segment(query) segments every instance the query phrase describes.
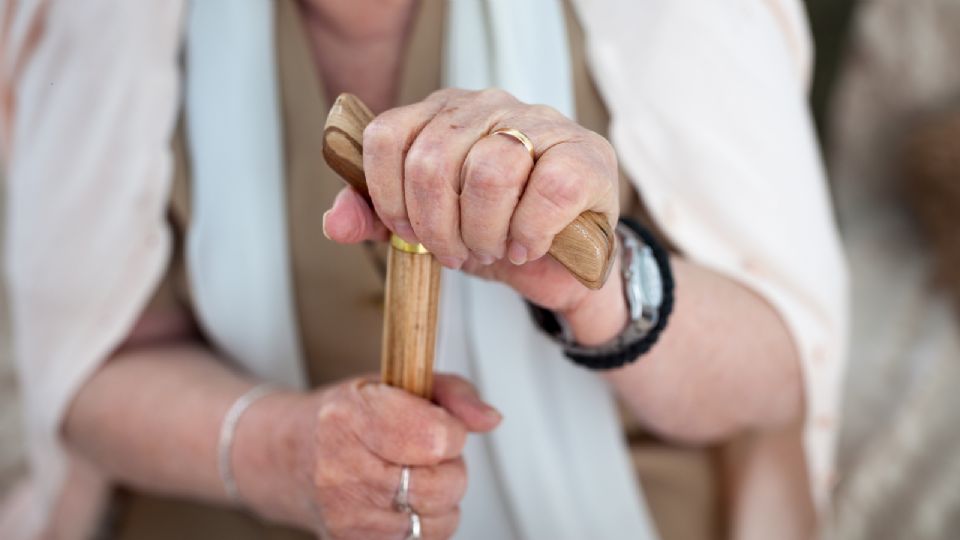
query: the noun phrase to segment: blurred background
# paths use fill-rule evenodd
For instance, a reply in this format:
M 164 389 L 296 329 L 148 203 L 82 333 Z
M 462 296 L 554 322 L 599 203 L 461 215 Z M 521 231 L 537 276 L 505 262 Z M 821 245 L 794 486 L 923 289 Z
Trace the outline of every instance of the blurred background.
M 960 0 L 806 0 L 817 45 L 817 66 L 811 101 L 828 167 L 853 279 L 853 323 L 834 513 L 823 530 L 825 537 L 840 539 L 960 539 L 960 353 L 956 309 L 960 304 Z M 5 297 L 0 287 L 0 497 L 24 471 L 16 387 L 10 359 Z M 0 219 L 3 214 L 3 196 L 0 188 Z
M 6 299 L 3 285 L 5 280 L 0 280 L 0 499 L 11 486 L 17 477 L 25 471 L 21 441 L 20 411 L 15 376 L 10 355 L 10 345 Z M 0 233 L 4 220 L 3 165 L 0 161 Z M 0 257 L 4 254 L 3 243 L 4 235 L 0 234 Z

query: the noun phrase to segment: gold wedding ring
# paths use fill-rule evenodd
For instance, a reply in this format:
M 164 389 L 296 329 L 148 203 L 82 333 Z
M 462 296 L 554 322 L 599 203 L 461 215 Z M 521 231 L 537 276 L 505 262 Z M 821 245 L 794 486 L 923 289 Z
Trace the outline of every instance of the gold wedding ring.
M 533 144 L 529 137 L 520 130 L 513 128 L 501 128 L 490 133 L 493 135 L 505 135 L 514 139 L 522 144 L 528 152 L 532 160 L 536 162 L 536 157 Z M 430 252 L 421 244 L 408 242 L 396 234 L 392 234 L 390 242 L 393 247 L 404 252 L 418 254 L 427 254 Z
M 508 136 L 520 142 L 525 147 L 533 161 L 536 161 L 536 155 L 532 141 L 520 130 L 513 128 L 501 128 L 494 131 L 492 134 L 497 135 L 499 134 Z

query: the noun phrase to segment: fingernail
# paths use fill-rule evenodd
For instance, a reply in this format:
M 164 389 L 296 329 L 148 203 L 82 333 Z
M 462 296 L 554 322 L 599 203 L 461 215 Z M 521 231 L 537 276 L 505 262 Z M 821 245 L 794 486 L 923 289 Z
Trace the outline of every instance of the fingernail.
M 528 253 L 526 248 L 518 242 L 514 240 L 510 244 L 508 251 L 508 259 L 515 265 L 521 265 L 527 262 Z
M 445 256 L 443 257 L 438 257 L 437 260 L 444 266 L 451 269 L 458 270 L 462 267 L 464 263 L 464 259 L 459 258 L 450 256 Z
M 394 225 L 394 231 L 402 238 L 408 242 L 413 243 L 418 243 L 418 240 L 409 222 L 405 220 L 398 220 Z
M 485 410 L 483 414 L 492 421 L 498 422 L 502 421 L 503 417 L 502 413 L 494 407 L 487 405 Z
M 492 255 L 486 254 L 476 254 L 475 256 L 480 263 L 486 266 L 488 266 L 493 263 L 495 259 Z
M 502 414 L 495 408 L 482 400 L 475 394 L 471 394 L 465 397 L 469 402 L 471 406 L 481 412 L 486 417 L 492 420 L 498 420 L 502 419 Z
M 322 217 L 322 231 L 324 235 L 327 239 L 331 239 L 327 231 L 327 220 L 332 210 L 327 210 Z

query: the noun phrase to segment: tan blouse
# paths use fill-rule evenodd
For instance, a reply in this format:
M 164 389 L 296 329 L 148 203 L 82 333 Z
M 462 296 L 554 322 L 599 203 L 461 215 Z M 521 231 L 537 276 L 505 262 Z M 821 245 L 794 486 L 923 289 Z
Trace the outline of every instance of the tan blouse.
M 369 244 L 344 246 L 328 240 L 322 235 L 322 216 L 344 184 L 325 163 L 321 154 L 323 124 L 331 102 L 317 73 L 300 12 L 295 2 L 277 2 L 277 51 L 280 74 L 287 185 L 288 232 L 298 323 L 310 382 L 315 388 L 360 374 L 379 371 L 385 261 L 385 246 Z M 711 538 L 720 532 L 718 490 L 711 451 L 675 448 L 652 438 L 625 415 L 625 430 L 645 496 L 663 538 L 694 539 Z M 208 538 L 216 531 L 217 537 L 246 538 L 300 538 L 302 533 L 265 524 L 244 513 L 140 494 L 126 493 L 119 497 L 115 522 L 109 525 L 120 538 Z M 440 86 L 444 2 L 421 2 L 404 58 L 398 102 L 402 105 L 421 101 Z M 181 240 L 189 227 L 190 211 L 187 153 L 181 134 L 174 142 L 178 163 L 171 202 L 171 220 L 178 242 L 170 268 L 150 308 L 159 310 L 176 302 L 191 307 Z M 573 10 L 566 6 L 578 123 L 606 137 L 610 117 L 591 79 L 585 59 L 583 33 Z M 621 179 L 621 212 L 651 223 L 629 181 Z

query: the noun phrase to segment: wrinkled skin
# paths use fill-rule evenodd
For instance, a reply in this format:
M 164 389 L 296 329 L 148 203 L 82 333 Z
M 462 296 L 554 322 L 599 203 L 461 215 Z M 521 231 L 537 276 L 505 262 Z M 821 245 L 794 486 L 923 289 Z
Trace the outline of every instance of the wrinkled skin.
M 551 257 L 545 257 L 555 235 L 585 210 L 595 210 L 615 221 L 617 214 L 617 162 L 611 146 L 601 136 L 586 130 L 549 107 L 524 104 L 502 90 L 470 91 L 451 89 L 438 91 L 420 103 L 389 110 L 377 116 L 364 131 L 364 165 L 373 209 L 352 188 L 344 188 L 324 218 L 325 235 L 341 243 L 388 239 L 389 232 L 425 245 L 443 265 L 505 283 L 532 301 L 562 312 L 574 310 L 592 295 Z M 412 506 L 424 516 L 423 528 L 431 537 L 446 538 L 456 529 L 458 502 L 467 486 L 461 452 L 466 431 L 493 427 L 467 414 L 474 409 L 446 399 L 454 389 L 463 396 L 465 382 L 441 376 L 435 399 L 447 412 L 392 389 L 355 383 L 339 387 L 320 408 L 315 432 L 327 434 L 317 440 L 314 485 L 321 520 L 332 537 L 372 538 L 407 527 L 406 518 L 390 508 L 402 463 L 414 465 Z M 491 134 L 500 128 L 517 128 L 533 141 L 535 157 L 513 137 Z M 340 467 L 322 467 L 322 463 L 341 463 Z
M 325 235 L 341 243 L 386 239 L 388 229 L 409 241 L 423 243 L 443 265 L 506 283 L 535 303 L 563 312 L 574 310 L 590 293 L 551 258 L 545 256 L 555 235 L 586 209 L 604 214 L 613 224 L 617 217 L 617 159 L 611 146 L 603 137 L 583 128 L 547 106 L 524 104 L 502 90 L 469 91 L 449 89 L 436 92 L 422 102 L 386 111 L 375 118 L 364 132 L 364 164 L 373 210 L 359 195 L 345 187 L 324 219 Z M 522 144 L 508 136 L 490 134 L 500 128 L 517 128 L 531 139 L 537 156 L 535 162 Z
M 291 475 L 299 478 L 300 494 L 291 500 L 308 501 L 306 508 L 287 509 L 292 514 L 302 514 L 297 520 L 325 538 L 342 539 L 402 538 L 409 528 L 408 517 L 393 507 L 403 464 L 411 466 L 409 504 L 421 517 L 425 538 L 449 538 L 455 532 L 459 519 L 459 504 L 467 487 L 467 471 L 462 455 L 468 432 L 487 432 L 499 424 L 501 417 L 497 411 L 480 400 L 471 384 L 455 375 L 437 374 L 435 381 L 434 403 L 374 381 L 373 377 L 351 380 L 318 392 L 305 406 L 307 410 L 295 416 L 310 419 L 302 429 L 314 434 L 306 438 L 293 435 L 299 446 Z

